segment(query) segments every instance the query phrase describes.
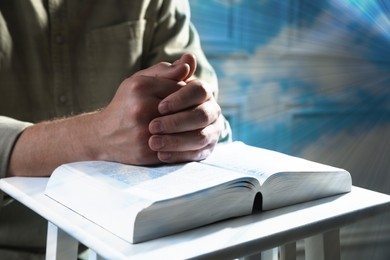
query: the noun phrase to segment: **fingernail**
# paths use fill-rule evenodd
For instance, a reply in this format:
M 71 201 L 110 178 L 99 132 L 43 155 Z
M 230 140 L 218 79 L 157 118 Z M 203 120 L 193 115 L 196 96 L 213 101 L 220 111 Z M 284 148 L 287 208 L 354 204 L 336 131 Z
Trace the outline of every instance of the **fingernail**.
M 151 139 L 152 137 L 151 144 L 151 148 L 156 151 L 157 150 L 158 150 L 164 147 L 165 145 L 163 138 L 160 136 L 152 136 Z
M 155 121 L 151 123 L 149 127 L 149 132 L 150 130 L 151 134 L 156 134 L 163 133 L 163 129 L 160 121 Z
M 172 157 L 172 153 L 170 152 L 159 152 L 158 155 L 159 159 L 164 162 L 165 162 L 169 161 Z
M 170 103 L 167 101 L 165 101 L 159 104 L 159 112 L 162 114 L 167 114 L 171 112 Z

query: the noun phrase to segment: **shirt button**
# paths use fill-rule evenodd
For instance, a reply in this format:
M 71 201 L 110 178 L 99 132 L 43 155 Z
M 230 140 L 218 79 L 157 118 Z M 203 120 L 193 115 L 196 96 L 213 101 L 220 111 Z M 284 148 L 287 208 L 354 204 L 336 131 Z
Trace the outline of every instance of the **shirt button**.
M 55 38 L 56 43 L 61 45 L 62 44 L 64 43 L 64 39 L 62 35 L 57 35 Z
M 63 104 L 67 103 L 68 99 L 66 95 L 60 95 L 58 99 L 61 104 Z

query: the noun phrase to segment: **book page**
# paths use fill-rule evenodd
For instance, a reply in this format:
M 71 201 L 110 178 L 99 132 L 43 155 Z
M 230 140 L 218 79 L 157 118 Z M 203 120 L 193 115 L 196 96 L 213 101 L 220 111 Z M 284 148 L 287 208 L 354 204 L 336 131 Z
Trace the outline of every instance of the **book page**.
M 127 165 L 119 163 L 103 161 L 88 161 L 86 162 L 74 163 L 70 164 L 73 169 L 76 169 L 84 174 L 94 177 L 102 178 L 105 181 L 118 188 L 125 189 L 130 187 L 135 186 L 143 182 L 159 178 L 169 173 L 180 166 L 174 165 L 175 166 L 156 167 L 144 167 L 131 165 Z
M 339 171 L 340 169 L 330 166 L 310 161 L 300 158 L 291 156 L 274 151 L 246 145 L 240 141 L 227 144 L 222 144 L 217 146 L 212 154 L 206 159 L 202 163 L 232 170 L 257 178 L 262 185 L 267 178 L 276 173 L 283 172 L 317 172 L 321 171 L 325 172 L 330 171 Z
M 112 162 L 96 161 L 82 162 L 69 164 L 67 165 L 83 174 L 91 177 L 96 181 L 107 184 L 119 189 L 127 194 L 150 201 L 164 200 L 175 197 L 193 193 L 215 186 L 232 182 L 238 178 L 242 178 L 243 176 L 228 170 L 195 162 L 183 164 L 158 166 L 154 167 L 143 167 L 130 165 L 126 165 Z

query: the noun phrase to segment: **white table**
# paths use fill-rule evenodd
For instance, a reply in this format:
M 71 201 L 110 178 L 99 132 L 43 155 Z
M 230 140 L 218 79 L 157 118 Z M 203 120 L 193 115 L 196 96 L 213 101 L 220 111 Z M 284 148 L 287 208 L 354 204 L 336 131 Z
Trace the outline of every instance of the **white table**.
M 0 180 L 0 189 L 36 212 L 49 221 L 47 259 L 69 259 L 76 256 L 77 240 L 90 248 L 90 259 L 104 258 L 111 259 L 126 259 L 130 258 L 145 259 L 186 259 L 190 258 L 229 259 L 246 256 L 250 259 L 252 255 L 275 248 L 281 246 L 281 259 L 295 259 L 295 241 L 305 239 L 305 254 L 308 259 L 340 259 L 339 228 L 362 219 L 390 211 L 390 196 L 356 187 L 353 187 L 352 192 L 344 195 L 335 196 L 243 217 L 229 220 L 170 236 L 138 244 L 131 244 L 126 242 L 44 195 L 44 191 L 48 178 L 13 177 Z

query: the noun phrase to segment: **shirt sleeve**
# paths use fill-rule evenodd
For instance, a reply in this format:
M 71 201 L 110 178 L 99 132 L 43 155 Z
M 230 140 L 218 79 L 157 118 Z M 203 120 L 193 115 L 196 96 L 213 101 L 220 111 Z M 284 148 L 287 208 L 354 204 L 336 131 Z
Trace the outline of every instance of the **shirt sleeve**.
M 213 88 L 215 95 L 217 94 L 218 86 L 215 72 L 207 60 L 201 46 L 198 34 L 195 28 L 190 21 L 190 9 L 188 1 L 180 0 L 171 0 L 167 1 L 162 1 L 158 11 L 155 10 L 146 14 L 147 26 L 145 33 L 144 46 L 145 54 L 143 58 L 143 67 L 147 68 L 161 61 L 165 61 L 172 62 L 180 57 L 183 53 L 190 53 L 196 56 L 198 65 L 195 74 L 197 77 L 208 82 Z
M 30 123 L 20 121 L 4 116 L 0 116 L 0 179 L 5 177 L 8 166 L 10 155 L 17 139 L 24 129 L 32 124 Z

